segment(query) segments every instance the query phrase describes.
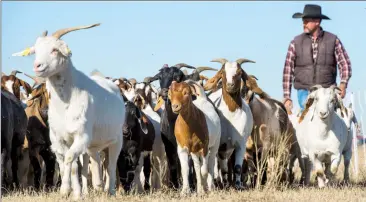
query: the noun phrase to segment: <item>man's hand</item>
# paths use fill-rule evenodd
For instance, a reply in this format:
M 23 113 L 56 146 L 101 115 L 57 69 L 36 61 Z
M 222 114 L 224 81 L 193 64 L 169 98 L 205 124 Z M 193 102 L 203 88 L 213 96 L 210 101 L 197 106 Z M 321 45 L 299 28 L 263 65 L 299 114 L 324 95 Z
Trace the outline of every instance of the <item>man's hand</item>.
M 344 83 L 340 83 L 340 86 L 339 87 L 341 90 L 340 94 L 342 99 L 345 97 L 346 93 L 346 84 Z
M 291 99 L 285 99 L 284 102 L 284 104 L 287 110 L 287 113 L 291 115 L 292 114 L 293 104 Z

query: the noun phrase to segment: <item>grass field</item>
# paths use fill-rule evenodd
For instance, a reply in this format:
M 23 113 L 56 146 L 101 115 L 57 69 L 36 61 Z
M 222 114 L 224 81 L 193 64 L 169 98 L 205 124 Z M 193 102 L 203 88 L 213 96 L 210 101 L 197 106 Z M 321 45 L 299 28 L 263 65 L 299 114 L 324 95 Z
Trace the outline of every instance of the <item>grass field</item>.
M 213 202 L 222 201 L 297 201 L 327 201 L 331 202 L 340 201 L 366 201 L 366 180 L 365 157 L 363 153 L 363 149 L 359 147 L 358 152 L 360 161 L 359 162 L 359 173 L 357 178 L 354 173 L 354 163 L 353 159 L 350 168 L 351 185 L 347 186 L 340 185 L 338 182 L 343 178 L 343 161 L 337 174 L 337 178 L 334 184 L 327 188 L 323 189 L 319 189 L 314 186 L 307 188 L 303 188 L 294 186 L 287 188 L 283 187 L 277 189 L 266 187 L 262 189 L 256 189 L 239 192 L 234 190 L 224 191 L 217 191 L 201 196 L 197 196 L 193 195 L 188 197 L 180 197 L 179 192 L 165 191 L 161 191 L 150 194 L 137 195 L 133 196 L 122 196 L 118 193 L 116 197 L 108 197 L 103 194 L 90 193 L 83 201 L 139 201 L 143 202 L 158 201 L 198 201 L 202 202 L 215 201 Z M 44 193 L 30 195 L 14 193 L 2 198 L 2 201 L 7 202 L 43 202 L 48 201 L 52 202 L 61 201 L 70 201 L 72 200 L 63 198 L 56 192 Z M 299 178 L 299 172 L 297 172 L 297 178 Z M 311 180 L 314 181 L 314 175 Z

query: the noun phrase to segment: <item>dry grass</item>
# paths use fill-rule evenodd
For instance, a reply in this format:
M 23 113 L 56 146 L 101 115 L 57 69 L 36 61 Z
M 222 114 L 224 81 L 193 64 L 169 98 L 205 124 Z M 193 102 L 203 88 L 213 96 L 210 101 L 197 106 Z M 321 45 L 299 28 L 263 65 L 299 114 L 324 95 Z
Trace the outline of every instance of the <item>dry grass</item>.
M 241 192 L 233 190 L 225 191 L 217 191 L 201 196 L 180 197 L 179 192 L 165 191 L 160 191 L 152 194 L 148 194 L 131 196 L 124 196 L 118 195 L 115 197 L 108 197 L 103 194 L 91 193 L 83 201 L 169 201 L 200 201 L 204 202 L 213 201 L 288 201 L 333 201 L 366 201 L 366 192 L 364 191 L 366 186 L 366 179 L 365 158 L 362 147 L 358 151 L 360 161 L 359 165 L 360 171 L 359 175 L 355 176 L 354 172 L 353 159 L 350 168 L 350 174 L 352 185 L 348 186 L 348 187 L 337 184 L 325 189 L 319 189 L 315 187 L 304 188 L 293 186 L 289 188 L 282 187 L 278 188 L 271 188 L 247 190 Z M 2 201 L 21 202 L 27 201 L 41 202 L 50 201 L 54 202 L 59 201 L 70 201 L 70 199 L 63 198 L 56 192 L 51 193 L 43 193 L 36 195 L 15 193 L 2 198 Z M 343 177 L 343 162 L 341 162 L 340 168 L 338 171 L 337 180 L 341 180 Z M 299 168 L 296 168 L 296 180 L 299 180 Z

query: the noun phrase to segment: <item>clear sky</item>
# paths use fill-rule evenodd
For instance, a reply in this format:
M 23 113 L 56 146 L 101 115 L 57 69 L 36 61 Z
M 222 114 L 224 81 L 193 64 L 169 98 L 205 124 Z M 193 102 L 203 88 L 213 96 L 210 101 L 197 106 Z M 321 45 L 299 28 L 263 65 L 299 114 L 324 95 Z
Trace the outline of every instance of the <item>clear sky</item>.
M 259 85 L 273 97 L 282 100 L 282 73 L 288 45 L 294 36 L 302 32 L 302 24 L 301 19 L 292 19 L 292 14 L 296 12 L 302 12 L 305 3 L 314 3 L 322 6 L 323 13 L 332 19 L 321 23 L 323 28 L 338 35 L 349 54 L 352 62 L 353 74 L 349 86 L 349 91 L 364 90 L 366 72 L 365 67 L 366 27 L 363 22 L 366 17 L 366 2 L 237 2 L 191 2 L 33 2 L 2 2 L 2 71 L 8 75 L 14 68 L 33 75 L 32 68 L 34 56 L 26 57 L 11 57 L 12 53 L 17 52 L 34 44 L 36 38 L 46 29 L 50 34 L 58 29 L 74 26 L 102 23 L 99 27 L 69 33 L 62 38 L 69 46 L 73 53 L 72 59 L 76 68 L 88 74 L 94 69 L 99 69 L 105 76 L 135 78 L 140 82 L 144 77 L 155 75 L 165 62 L 170 65 L 182 62 L 195 66 L 208 66 L 220 68 L 220 64 L 209 62 L 214 58 L 223 57 L 233 61 L 241 57 L 256 60 L 257 64 L 243 64 L 244 69 L 258 78 Z M 205 71 L 204 76 L 213 76 L 215 72 Z M 293 89 L 292 97 L 296 100 L 296 94 Z

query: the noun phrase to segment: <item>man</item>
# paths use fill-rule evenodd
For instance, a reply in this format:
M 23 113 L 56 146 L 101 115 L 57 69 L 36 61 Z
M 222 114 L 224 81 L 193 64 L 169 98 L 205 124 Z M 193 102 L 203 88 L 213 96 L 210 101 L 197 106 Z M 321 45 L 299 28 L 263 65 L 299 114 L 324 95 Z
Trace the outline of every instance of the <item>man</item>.
M 292 82 L 294 79 L 294 87 L 297 91 L 297 96 L 300 107 L 300 111 L 304 110 L 304 106 L 308 95 L 309 88 L 314 85 L 319 84 L 326 88 L 336 84 L 337 66 L 340 72 L 340 81 L 341 97 L 344 98 L 348 82 L 351 77 L 351 64 L 347 53 L 339 38 L 330 32 L 324 31 L 320 24 L 322 20 L 330 20 L 330 18 L 322 14 L 320 6 L 311 4 L 305 5 L 303 13 L 295 13 L 292 18 L 302 18 L 304 31 L 303 33 L 295 37 L 291 42 L 289 46 L 283 71 L 283 85 L 284 99 L 283 101 L 286 107 L 291 111 L 293 104 L 291 98 L 291 92 Z

